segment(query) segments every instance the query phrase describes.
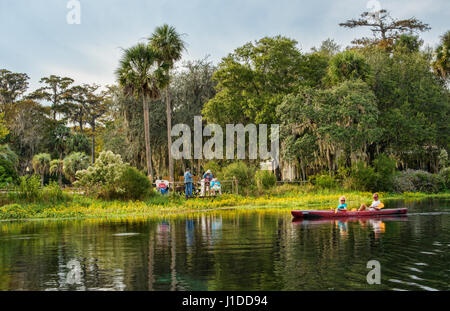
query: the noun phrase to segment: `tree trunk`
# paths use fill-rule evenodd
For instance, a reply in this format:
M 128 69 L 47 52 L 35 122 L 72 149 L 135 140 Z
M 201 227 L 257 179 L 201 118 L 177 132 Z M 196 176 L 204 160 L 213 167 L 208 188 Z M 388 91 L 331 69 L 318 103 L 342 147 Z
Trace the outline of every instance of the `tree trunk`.
M 91 125 L 92 129 L 92 151 L 91 149 L 92 155 L 92 164 L 96 163 L 95 162 L 95 120 L 94 120 Z
M 167 86 L 166 91 L 166 107 L 167 125 L 168 145 L 168 149 L 169 169 L 169 176 L 170 182 L 174 182 L 174 171 L 173 160 L 171 152 L 171 148 L 172 144 L 171 139 L 171 108 L 169 92 L 169 88 Z
M 79 122 L 80 130 L 81 134 L 83 134 L 83 118 L 81 112 L 80 115 L 78 122 Z
M 148 175 L 148 177 L 152 183 L 153 179 L 153 176 L 152 178 L 153 172 L 152 168 L 151 155 L 150 137 L 149 122 L 149 114 L 148 103 L 146 97 L 147 96 L 143 96 L 143 100 L 144 120 L 144 124 L 146 152 L 146 156 Z

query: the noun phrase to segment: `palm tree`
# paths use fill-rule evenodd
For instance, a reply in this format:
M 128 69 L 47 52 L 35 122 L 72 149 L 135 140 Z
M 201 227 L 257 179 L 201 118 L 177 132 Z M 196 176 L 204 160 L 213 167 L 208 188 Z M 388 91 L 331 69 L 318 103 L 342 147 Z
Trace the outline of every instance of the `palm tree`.
M 441 37 L 441 41 L 435 52 L 436 53 L 435 60 L 432 65 L 434 70 L 442 79 L 446 80 L 450 75 L 450 31 L 448 31 Z
M 64 168 L 63 170 L 66 177 L 69 178 L 72 183 L 75 181 L 76 172 L 82 170 L 87 169 L 89 166 L 89 159 L 87 155 L 83 153 L 79 152 L 74 152 L 64 158 Z
M 44 183 L 44 177 L 47 172 L 48 174 L 50 163 L 51 157 L 49 154 L 45 153 L 41 153 L 34 156 L 32 160 L 32 165 L 35 172 L 41 176 L 41 184 L 43 187 Z
M 181 59 L 182 53 L 185 49 L 185 43 L 181 40 L 181 36 L 174 27 L 164 24 L 163 26 L 157 27 L 152 35 L 149 39 L 149 45 L 159 52 L 161 58 L 158 62 L 167 64 L 166 74 L 169 80 L 170 79 L 169 70 L 173 68 L 175 62 Z M 173 162 L 171 151 L 171 107 L 169 93 L 169 83 L 167 83 L 166 90 L 166 108 L 167 126 L 168 144 L 169 166 L 169 175 L 170 181 L 174 181 Z
M 53 175 L 57 175 L 58 177 L 58 183 L 61 188 L 62 184 L 62 176 L 64 172 L 64 161 L 60 159 L 55 159 L 50 162 L 49 172 Z
M 127 94 L 132 94 L 142 98 L 144 117 L 144 128 L 148 177 L 152 182 L 153 168 L 152 170 L 149 124 L 149 111 L 148 104 L 149 100 L 155 100 L 161 97 L 160 88 L 166 84 L 167 79 L 165 75 L 165 65 L 158 63 L 160 56 L 158 52 L 149 46 L 141 43 L 125 50 L 116 73 L 119 83 Z

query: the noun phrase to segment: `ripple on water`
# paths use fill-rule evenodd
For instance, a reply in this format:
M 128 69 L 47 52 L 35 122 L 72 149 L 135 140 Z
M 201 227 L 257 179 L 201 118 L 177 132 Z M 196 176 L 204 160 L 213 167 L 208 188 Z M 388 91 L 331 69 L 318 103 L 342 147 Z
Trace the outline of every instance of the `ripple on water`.
M 410 278 L 416 280 L 420 280 L 418 281 L 423 280 L 425 280 L 421 278 L 414 275 L 409 275 Z
M 406 268 L 412 271 L 415 272 L 423 273 L 423 271 L 419 269 L 412 267 L 408 267 Z
M 139 233 L 116 233 L 118 234 L 113 234 L 113 236 L 121 237 L 124 236 L 132 236 L 139 235 Z
M 431 252 L 421 251 L 420 253 L 428 255 L 436 255 L 436 253 Z
M 422 285 L 414 282 L 408 282 L 396 279 L 390 279 L 387 281 L 394 283 L 396 283 L 409 286 L 418 287 L 423 290 L 430 291 L 438 291 L 440 290 L 431 287 Z

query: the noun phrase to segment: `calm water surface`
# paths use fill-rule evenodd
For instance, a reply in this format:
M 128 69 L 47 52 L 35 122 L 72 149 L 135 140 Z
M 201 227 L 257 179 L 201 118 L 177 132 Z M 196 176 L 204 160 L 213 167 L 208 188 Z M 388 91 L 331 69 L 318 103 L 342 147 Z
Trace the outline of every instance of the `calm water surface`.
M 289 210 L 231 211 L 185 215 L 163 219 L 129 218 L 125 219 L 5 222 L 0 222 L 0 290 L 376 290 L 450 290 L 450 200 L 414 202 L 389 202 L 389 207 L 409 206 L 409 215 L 405 217 L 340 221 L 313 221 L 293 222 Z M 381 285 L 368 285 L 366 279 L 369 270 L 366 266 L 369 260 L 378 260 L 381 264 Z

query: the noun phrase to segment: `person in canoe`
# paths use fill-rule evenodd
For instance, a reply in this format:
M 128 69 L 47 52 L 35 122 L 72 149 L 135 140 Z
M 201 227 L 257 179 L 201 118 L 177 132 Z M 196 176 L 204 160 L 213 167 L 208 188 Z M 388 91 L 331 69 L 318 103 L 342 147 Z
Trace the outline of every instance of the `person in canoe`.
M 347 211 L 347 205 L 345 196 L 341 196 L 339 199 L 339 204 L 335 211 L 336 212 L 340 212 Z
M 362 204 L 359 210 L 360 211 L 368 210 L 371 211 L 377 211 L 384 207 L 383 203 L 380 202 L 378 193 L 374 193 L 373 196 L 373 200 L 372 204 L 368 207 L 364 204 Z

